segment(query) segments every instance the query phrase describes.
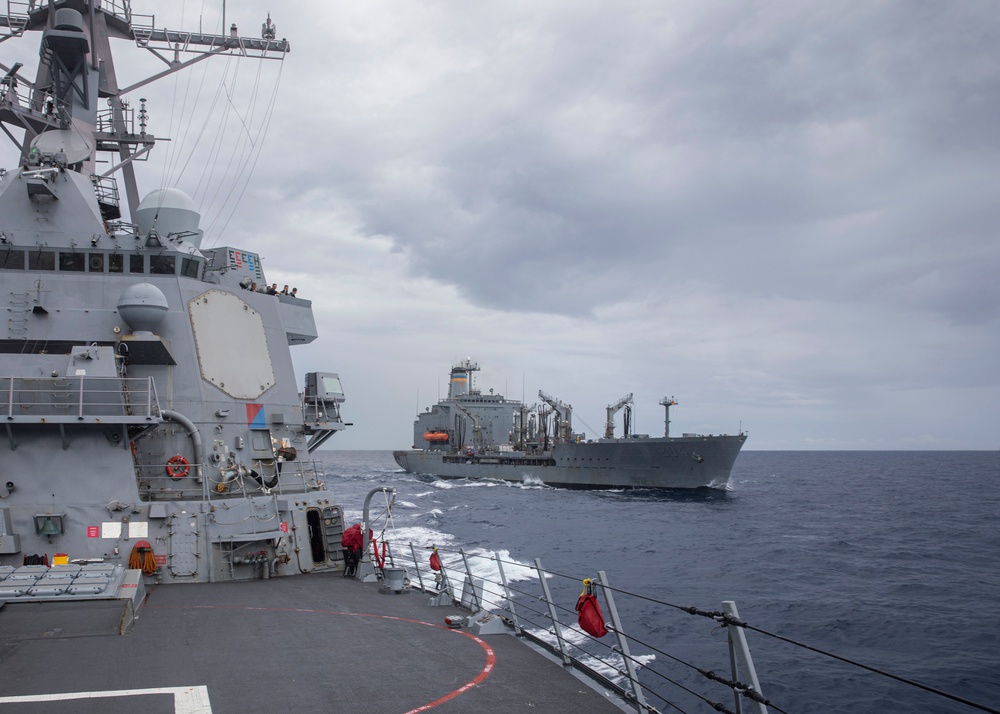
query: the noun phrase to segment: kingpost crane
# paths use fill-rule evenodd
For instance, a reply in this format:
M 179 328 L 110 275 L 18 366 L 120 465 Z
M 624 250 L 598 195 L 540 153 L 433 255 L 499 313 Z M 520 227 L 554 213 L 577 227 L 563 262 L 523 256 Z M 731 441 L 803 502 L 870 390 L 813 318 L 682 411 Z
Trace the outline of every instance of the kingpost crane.
M 551 406 L 557 416 L 556 436 L 560 439 L 564 439 L 568 441 L 572 439 L 572 406 L 565 404 L 558 399 L 547 394 L 540 389 L 538 397 Z
M 606 439 L 614 439 L 614 424 L 613 420 L 618 411 L 622 409 L 626 405 L 632 403 L 634 394 L 630 393 L 615 403 L 607 406 L 607 414 L 605 436 Z M 628 433 L 623 435 L 627 437 Z

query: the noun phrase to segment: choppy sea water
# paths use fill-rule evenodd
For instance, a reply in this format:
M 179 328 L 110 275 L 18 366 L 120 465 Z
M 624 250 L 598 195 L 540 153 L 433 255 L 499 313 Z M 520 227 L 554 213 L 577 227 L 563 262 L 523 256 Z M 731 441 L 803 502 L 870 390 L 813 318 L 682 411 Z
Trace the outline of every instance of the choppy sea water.
M 547 570 L 590 578 L 603 569 L 614 587 L 675 604 L 718 610 L 723 600 L 735 600 L 742 618 L 756 627 L 999 709 L 1000 702 L 1000 452 L 743 452 L 735 467 L 729 492 L 577 491 L 491 481 L 444 481 L 402 473 L 388 452 L 322 451 L 328 481 L 352 522 L 359 522 L 364 494 L 377 485 L 397 489 L 390 534 L 397 540 L 501 553 L 505 560 L 530 565 L 538 557 Z M 968 712 L 976 710 L 751 632 L 749 638 L 763 693 L 784 712 L 805 712 L 836 709 L 853 712 Z M 710 622 L 637 600 L 618 598 L 625 630 L 655 648 L 707 669 L 729 672 L 725 634 Z M 653 665 L 660 674 L 713 693 L 715 699 L 732 708 L 733 702 L 686 668 L 658 654 Z M 707 705 L 649 672 L 639 677 L 686 712 L 707 711 Z M 580 585 L 571 581 L 553 591 L 572 608 Z M 663 712 L 671 708 L 654 699 Z

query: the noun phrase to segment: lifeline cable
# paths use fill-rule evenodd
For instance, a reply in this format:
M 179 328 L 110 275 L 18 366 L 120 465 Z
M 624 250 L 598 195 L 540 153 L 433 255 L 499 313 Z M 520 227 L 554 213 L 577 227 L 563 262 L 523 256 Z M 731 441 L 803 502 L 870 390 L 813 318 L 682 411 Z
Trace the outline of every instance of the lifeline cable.
M 612 591 L 683 611 L 689 614 L 705 617 L 727 624 L 738 626 L 817 653 L 914 687 L 992 714 L 1000 714 L 1000 709 L 990 707 L 921 683 L 833 653 L 756 627 L 720 611 L 707 611 L 692 607 L 682 606 L 610 587 Z
M 767 631 L 750 625 L 746 623 L 738 623 L 744 628 L 779 640 L 838 660 L 895 680 L 937 695 L 992 714 L 1000 714 L 1000 710 L 993 708 L 935 688 L 850 659 Z

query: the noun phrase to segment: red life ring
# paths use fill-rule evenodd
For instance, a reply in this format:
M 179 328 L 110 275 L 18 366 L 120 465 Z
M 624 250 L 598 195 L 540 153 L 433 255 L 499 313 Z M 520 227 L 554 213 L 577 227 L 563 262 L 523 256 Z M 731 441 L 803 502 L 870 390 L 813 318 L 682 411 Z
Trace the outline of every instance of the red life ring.
M 180 455 L 175 455 L 168 460 L 166 467 L 166 473 L 173 478 L 177 479 L 185 477 L 189 472 L 189 463 L 187 459 Z

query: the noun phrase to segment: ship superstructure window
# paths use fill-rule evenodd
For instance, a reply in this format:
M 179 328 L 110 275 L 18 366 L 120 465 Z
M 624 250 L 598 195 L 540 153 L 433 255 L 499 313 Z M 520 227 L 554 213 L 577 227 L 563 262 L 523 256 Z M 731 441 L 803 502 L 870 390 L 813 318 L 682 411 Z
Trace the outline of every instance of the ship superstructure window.
M 156 255 L 150 257 L 150 274 L 175 274 L 175 256 L 171 255 Z
M 184 258 L 182 262 L 182 275 L 189 278 L 199 278 L 199 261 L 189 258 Z
M 0 269 L 19 270 L 23 270 L 25 266 L 25 251 L 10 249 L 8 250 L 0 251 Z
M 88 256 L 88 272 L 104 272 L 105 258 L 104 254 L 100 253 L 93 253 Z
M 144 256 L 141 254 L 131 254 L 129 262 L 129 272 L 135 274 L 140 274 L 144 273 Z
M 67 252 L 60 252 L 59 257 L 59 270 L 70 272 L 82 272 L 85 268 L 85 257 L 83 253 Z
M 55 253 L 47 251 L 36 250 L 29 252 L 29 270 L 48 270 L 50 271 L 55 269 Z
M 124 273 L 124 255 L 115 253 L 108 256 L 108 268 L 111 273 Z

